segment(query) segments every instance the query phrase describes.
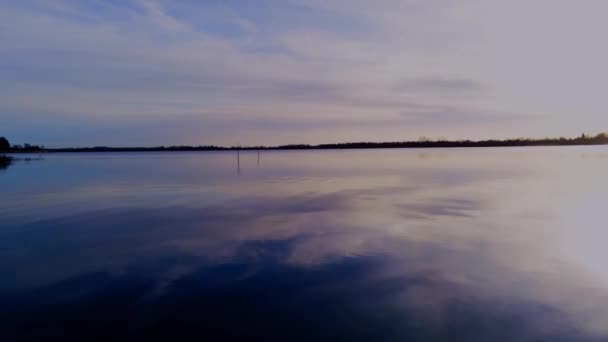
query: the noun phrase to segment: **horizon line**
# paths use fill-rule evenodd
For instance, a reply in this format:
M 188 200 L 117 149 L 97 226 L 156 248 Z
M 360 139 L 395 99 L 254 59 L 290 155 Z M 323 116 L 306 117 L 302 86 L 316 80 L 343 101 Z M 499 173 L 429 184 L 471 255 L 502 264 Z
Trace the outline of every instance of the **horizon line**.
M 46 148 L 40 145 L 25 144 L 21 145 L 11 145 L 9 150 L 3 152 L 30 152 L 34 151 L 49 152 L 107 151 L 132 151 L 213 150 L 248 150 L 329 149 L 344 149 L 353 148 L 357 149 L 372 148 L 411 148 L 472 147 L 497 147 L 520 146 L 549 146 L 572 145 L 603 145 L 608 144 L 608 133 L 600 133 L 596 135 L 583 135 L 573 138 L 560 137 L 556 138 L 520 138 L 473 140 L 468 139 L 452 140 L 439 138 L 434 140 L 426 137 L 422 137 L 416 140 L 373 142 L 369 141 L 311 144 L 304 144 L 298 143 L 278 145 L 250 145 L 244 146 L 236 145 L 232 146 L 210 145 L 182 145 L 132 146 L 112 146 L 68 147 Z

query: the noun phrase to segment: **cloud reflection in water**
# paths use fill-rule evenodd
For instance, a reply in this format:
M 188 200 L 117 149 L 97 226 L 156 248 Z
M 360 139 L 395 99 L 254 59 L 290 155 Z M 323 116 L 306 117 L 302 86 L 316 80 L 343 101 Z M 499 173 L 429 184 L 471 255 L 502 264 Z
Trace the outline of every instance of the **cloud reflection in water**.
M 14 224 L 1 231 L 0 296 L 3 329 L 10 334 L 32 337 L 70 335 L 83 338 L 93 333 L 110 337 L 167 337 L 184 336 L 286 339 L 410 340 L 525 341 L 599 341 L 607 337 L 608 299 L 600 277 L 570 260 L 562 260 L 557 239 L 548 232 L 558 233 L 557 202 L 533 202 L 516 196 L 523 190 L 532 200 L 555 183 L 539 183 L 539 177 L 548 180 L 545 167 L 527 163 L 525 168 L 513 166 L 520 156 L 503 152 L 500 159 L 478 152 L 465 163 L 456 159 L 418 159 L 392 151 L 364 151 L 390 160 L 382 166 L 363 163 L 359 169 L 332 160 L 333 154 L 310 154 L 296 161 L 293 169 L 284 164 L 280 174 L 274 169 L 257 171 L 234 182 L 219 177 L 179 179 L 163 188 L 155 187 L 167 180 L 148 178 L 132 183 L 117 180 L 117 191 L 89 194 L 97 201 L 49 216 Z M 85 179 L 64 191 L 65 198 L 77 198 L 81 188 L 92 188 L 91 180 Z M 178 190 L 189 202 L 162 204 Z M 572 160 L 546 157 L 551 166 Z M 125 193 L 133 193 L 129 206 L 122 200 Z M 198 192 L 190 192 L 178 182 L 186 182 Z M 271 160 L 285 158 L 285 154 L 264 156 Z M 126 161 L 114 161 L 107 167 L 118 167 Z M 193 163 L 191 155 L 178 162 Z M 137 202 L 142 193 L 149 200 Z M 207 159 L 205 166 L 219 165 Z M 222 193 L 215 201 L 209 195 Z M 531 209 L 544 215 L 530 215 Z

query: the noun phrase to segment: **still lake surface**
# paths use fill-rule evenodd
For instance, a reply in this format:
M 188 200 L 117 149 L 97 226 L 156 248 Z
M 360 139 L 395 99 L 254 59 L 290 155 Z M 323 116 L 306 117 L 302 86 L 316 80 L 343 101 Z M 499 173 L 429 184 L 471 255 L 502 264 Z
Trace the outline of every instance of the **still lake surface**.
M 608 147 L 539 147 L 531 148 L 418 149 L 311 151 L 263 151 L 258 159 L 256 152 L 241 152 L 239 167 L 235 152 L 109 153 L 46 154 L 32 161 L 18 160 L 0 172 L 0 337 L 5 342 L 20 339 L 105 337 L 114 339 L 196 337 L 211 340 L 238 338 L 249 340 L 564 341 L 608 341 Z

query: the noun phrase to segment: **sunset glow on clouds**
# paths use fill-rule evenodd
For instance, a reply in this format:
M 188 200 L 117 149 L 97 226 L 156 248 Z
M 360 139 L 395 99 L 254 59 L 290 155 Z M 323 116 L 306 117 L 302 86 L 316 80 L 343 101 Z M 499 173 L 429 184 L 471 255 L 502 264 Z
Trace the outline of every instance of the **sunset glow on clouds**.
M 50 146 L 213 144 L 234 145 L 368 141 L 414 140 L 420 137 L 474 138 L 539 137 L 608 131 L 605 97 L 608 51 L 603 42 L 608 23 L 604 19 L 608 4 L 601 0 L 539 0 L 535 1 L 463 0 L 360 0 L 160 1 L 134 0 L 90 1 L 0 1 L 0 133 L 16 143 L 30 142 Z

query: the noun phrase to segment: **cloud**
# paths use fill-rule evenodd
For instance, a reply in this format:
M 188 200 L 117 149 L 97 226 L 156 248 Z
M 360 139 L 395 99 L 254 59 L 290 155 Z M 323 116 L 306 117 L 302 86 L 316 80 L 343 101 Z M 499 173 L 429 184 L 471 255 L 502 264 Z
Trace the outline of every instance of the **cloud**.
M 154 0 L 137 0 L 137 4 L 141 7 L 144 8 L 149 18 L 151 19 L 161 27 L 166 30 L 172 32 L 188 31 L 189 29 L 184 23 L 180 21 L 166 13 L 159 3 Z
M 486 87 L 480 82 L 472 79 L 452 78 L 438 77 L 440 78 L 427 78 L 406 80 L 395 85 L 393 89 L 398 92 L 413 93 L 431 93 L 443 95 L 449 94 L 464 95 L 468 94 L 475 95 L 479 95 L 485 91 Z
M 421 110 L 407 111 L 402 112 L 401 115 L 406 121 L 412 123 L 437 125 L 444 124 L 451 124 L 456 125 L 460 124 L 467 125 L 478 123 L 487 123 L 518 120 L 531 120 L 527 117 L 524 117 L 486 112 L 473 108 L 466 109 L 462 108 L 455 108 L 430 106 Z
M 137 118 L 143 120 L 163 117 L 167 122 L 185 115 L 197 117 L 201 126 L 218 114 L 243 120 L 234 130 L 249 129 L 255 143 L 287 143 L 292 141 L 271 139 L 251 124 L 254 120 L 292 122 L 315 121 L 330 128 L 332 122 L 395 122 L 404 116 L 400 113 L 427 112 L 426 107 L 449 108 L 451 113 L 481 112 L 506 113 L 524 124 L 525 118 L 543 128 L 543 136 L 564 129 L 567 116 L 555 113 L 549 131 L 533 119 L 547 113 L 545 107 L 526 103 L 524 95 L 515 98 L 502 74 L 497 77 L 492 36 L 495 32 L 485 19 L 487 7 L 476 0 L 451 1 L 382 1 L 372 6 L 366 2 L 277 1 L 265 0 L 256 6 L 240 2 L 225 4 L 159 1 L 104 2 L 97 4 L 27 1 L 3 4 L 0 13 L 0 71 L 3 77 L 0 87 L 0 113 L 29 112 L 30 118 L 14 124 L 34 142 L 40 131 L 27 126 L 26 121 L 44 119 L 45 113 L 53 113 L 53 120 L 72 120 L 76 115 L 81 126 L 93 130 L 100 117 L 118 124 Z M 339 124 L 333 134 L 305 127 L 311 138 L 368 140 L 397 139 L 405 134 L 419 136 L 431 116 L 410 114 L 398 137 L 389 126 L 385 131 L 360 129 L 347 135 Z M 496 117 L 489 115 L 477 123 L 470 115 L 461 114 L 465 122 L 476 125 L 469 132 L 453 130 L 454 136 L 467 137 L 474 135 Z M 62 140 L 38 142 L 50 145 L 87 144 L 66 134 Z M 435 129 L 444 132 L 463 122 L 445 120 Z M 584 123 L 597 127 L 602 117 L 586 114 Z M 206 136 L 200 143 L 226 143 L 226 138 Z M 494 136 L 508 133 L 503 130 L 494 132 Z M 595 102 L 587 101 L 590 109 Z

